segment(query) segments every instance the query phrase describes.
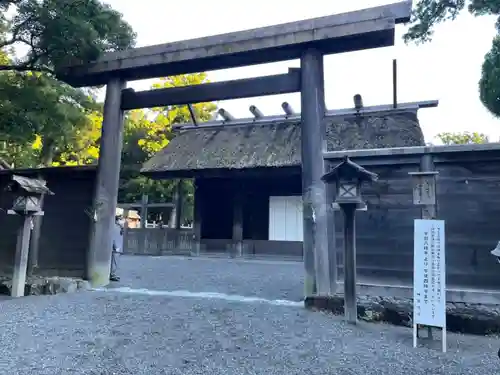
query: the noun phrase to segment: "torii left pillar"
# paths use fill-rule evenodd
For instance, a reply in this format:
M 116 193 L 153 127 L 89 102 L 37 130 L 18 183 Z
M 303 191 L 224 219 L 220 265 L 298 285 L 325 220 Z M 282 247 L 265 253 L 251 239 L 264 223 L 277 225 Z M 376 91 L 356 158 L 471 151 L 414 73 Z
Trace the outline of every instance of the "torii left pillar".
M 87 262 L 87 277 L 91 282 L 92 286 L 104 286 L 109 284 L 112 250 L 112 231 L 115 219 L 119 181 L 123 135 L 123 112 L 121 108 L 121 94 L 126 85 L 125 81 L 114 77 L 107 83 L 104 107 L 102 130 L 100 145 L 100 154 L 98 164 L 93 207 L 93 220 Z

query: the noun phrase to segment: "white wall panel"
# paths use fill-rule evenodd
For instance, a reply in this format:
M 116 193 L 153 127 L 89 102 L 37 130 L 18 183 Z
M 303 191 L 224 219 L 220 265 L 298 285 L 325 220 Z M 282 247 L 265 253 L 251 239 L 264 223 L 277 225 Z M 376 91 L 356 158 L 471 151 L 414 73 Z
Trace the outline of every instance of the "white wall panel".
M 271 196 L 269 202 L 269 240 L 280 241 L 303 241 L 303 215 L 302 196 Z

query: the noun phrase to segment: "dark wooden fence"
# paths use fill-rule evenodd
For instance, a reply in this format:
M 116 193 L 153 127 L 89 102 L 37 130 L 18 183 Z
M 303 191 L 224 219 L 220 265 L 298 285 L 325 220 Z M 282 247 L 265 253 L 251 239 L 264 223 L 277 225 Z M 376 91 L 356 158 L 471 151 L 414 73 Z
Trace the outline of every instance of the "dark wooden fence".
M 193 233 L 191 229 L 182 230 L 178 230 L 167 228 L 127 228 L 124 234 L 124 253 L 128 254 L 143 255 L 159 255 L 190 254 L 196 252 L 196 247 L 193 238 Z
M 7 215 L 6 211 L 12 203 L 9 193 L 4 191 L 6 184 L 10 181 L 12 173 L 33 177 L 41 176 L 47 181 L 47 185 L 56 195 L 45 197 L 44 208 L 45 215 L 43 216 L 39 242 L 37 273 L 45 275 L 83 277 L 85 274 L 87 247 L 88 249 L 91 220 L 86 211 L 92 207 L 92 203 L 95 180 L 95 168 L 89 167 L 63 167 L 59 168 L 47 168 L 27 170 L 0 171 L 0 274 L 10 274 L 13 266 L 18 228 L 22 221 L 15 215 Z
M 413 220 L 420 217 L 420 210 L 412 204 L 412 181 L 408 173 L 418 171 L 423 154 L 430 154 L 438 174 L 437 183 L 437 200 L 438 218 L 445 221 L 447 284 L 450 288 L 500 290 L 500 266 L 490 253 L 500 239 L 500 144 L 472 145 L 400 148 L 396 149 L 362 150 L 328 153 L 329 167 L 336 165 L 346 153 L 356 162 L 368 169 L 379 174 L 379 180 L 375 185 L 364 187 L 363 194 L 367 203 L 367 211 L 357 213 L 357 270 L 360 278 L 378 284 L 384 284 L 408 286 L 412 284 L 413 272 Z M 342 267 L 343 225 L 341 215 L 336 215 L 336 225 L 339 271 L 342 278 Z
M 168 228 L 130 228 L 125 231 L 124 238 L 124 253 L 136 255 L 184 255 L 217 254 L 236 255 L 236 245 L 232 240 L 222 239 L 202 239 L 199 245 L 194 241 L 194 232 L 190 229 L 183 229 L 179 230 Z M 302 256 L 302 242 L 276 241 L 243 240 L 242 256 L 263 256 L 298 257 Z

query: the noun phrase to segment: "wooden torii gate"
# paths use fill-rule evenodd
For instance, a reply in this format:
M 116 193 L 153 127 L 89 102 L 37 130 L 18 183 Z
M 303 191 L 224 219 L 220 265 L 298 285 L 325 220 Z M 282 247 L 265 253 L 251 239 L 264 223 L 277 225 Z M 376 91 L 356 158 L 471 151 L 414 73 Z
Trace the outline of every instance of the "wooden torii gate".
M 325 113 L 323 56 L 327 55 L 395 45 L 395 24 L 409 21 L 413 1 L 403 2 L 351 12 L 250 30 L 140 48 L 106 54 L 94 63 L 69 67 L 58 73 L 58 78 L 75 87 L 107 85 L 106 91 L 99 163 L 94 208 L 95 220 L 88 260 L 88 276 L 94 285 L 106 285 L 109 281 L 111 246 L 109 232 L 113 222 L 116 206 L 123 132 L 123 111 L 134 109 L 280 94 L 301 92 L 302 151 L 302 184 L 304 211 L 304 259 L 306 274 L 306 297 L 314 294 L 327 296 L 336 292 L 337 273 L 332 215 L 327 214 L 326 188 L 321 178 L 324 173 L 323 148 L 323 120 Z M 183 87 L 135 92 L 125 87 L 127 81 L 282 61 L 300 58 L 300 69 L 293 69 L 284 74 Z

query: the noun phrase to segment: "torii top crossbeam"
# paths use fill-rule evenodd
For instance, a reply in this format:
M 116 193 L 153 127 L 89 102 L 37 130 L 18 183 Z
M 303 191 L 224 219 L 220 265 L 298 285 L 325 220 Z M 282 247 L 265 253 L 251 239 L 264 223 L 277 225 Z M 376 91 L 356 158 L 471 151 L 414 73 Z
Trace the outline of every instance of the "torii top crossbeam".
M 323 17 L 248 30 L 152 46 L 138 48 L 106 54 L 97 61 L 89 64 L 69 67 L 59 73 L 57 77 L 75 87 L 105 85 L 111 77 L 119 77 L 125 80 L 135 80 L 221 69 L 287 60 L 299 58 L 305 49 L 314 48 L 325 54 L 331 54 L 389 46 L 394 45 L 395 35 L 395 25 L 409 21 L 412 4 L 411 0 L 403 2 Z

